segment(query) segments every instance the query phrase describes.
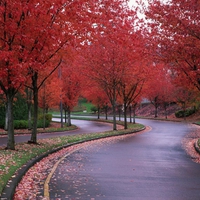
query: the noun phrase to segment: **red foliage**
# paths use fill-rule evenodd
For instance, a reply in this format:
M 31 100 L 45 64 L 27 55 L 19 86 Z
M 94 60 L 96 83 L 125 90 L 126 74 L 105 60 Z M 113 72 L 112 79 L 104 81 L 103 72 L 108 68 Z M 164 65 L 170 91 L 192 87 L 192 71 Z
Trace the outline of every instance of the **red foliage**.
M 161 59 L 166 62 L 169 66 L 171 70 L 173 70 L 175 74 L 179 74 L 179 76 L 184 76 L 184 80 L 182 82 L 192 83 L 199 91 L 200 89 L 200 74 L 199 70 L 200 56 L 200 37 L 199 39 L 200 31 L 199 27 L 200 15 L 200 2 L 195 0 L 188 1 L 176 0 L 171 1 L 168 3 L 166 3 L 156 0 L 149 2 L 149 6 L 148 11 L 145 13 L 150 20 L 149 24 L 148 29 L 151 29 L 150 36 L 150 40 L 149 45 L 151 46 L 152 52 L 156 57 L 156 59 Z

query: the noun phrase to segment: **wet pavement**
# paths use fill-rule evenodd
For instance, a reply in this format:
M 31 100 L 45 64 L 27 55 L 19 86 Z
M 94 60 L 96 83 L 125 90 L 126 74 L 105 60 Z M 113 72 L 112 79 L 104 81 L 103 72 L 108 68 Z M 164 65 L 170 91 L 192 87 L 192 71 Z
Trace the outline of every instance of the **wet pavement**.
M 178 200 L 200 200 L 200 165 L 193 162 L 183 149 L 181 143 L 182 139 L 192 130 L 192 127 L 183 123 L 179 123 L 138 119 L 137 122 L 149 126 L 153 129 L 147 132 L 112 142 L 106 143 L 96 143 L 85 149 L 81 149 L 65 158 L 58 166 L 53 176 L 50 181 L 49 186 L 50 199 L 91 200 Z

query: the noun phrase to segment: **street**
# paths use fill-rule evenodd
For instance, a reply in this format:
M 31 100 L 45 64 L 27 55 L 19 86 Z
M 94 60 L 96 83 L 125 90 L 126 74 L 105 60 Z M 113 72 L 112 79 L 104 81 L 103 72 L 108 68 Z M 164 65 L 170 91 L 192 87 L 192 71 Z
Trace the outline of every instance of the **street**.
M 50 196 L 52 200 L 56 197 L 61 199 L 102 200 L 142 200 L 146 199 L 151 200 L 200 200 L 200 165 L 193 162 L 183 149 L 181 145 L 181 141 L 184 136 L 191 131 L 189 125 L 182 123 L 147 120 L 138 119 L 137 122 L 152 127 L 150 131 L 110 143 L 100 144 L 98 143 L 91 145 L 89 149 L 82 149 L 68 156 L 58 167 L 50 183 Z

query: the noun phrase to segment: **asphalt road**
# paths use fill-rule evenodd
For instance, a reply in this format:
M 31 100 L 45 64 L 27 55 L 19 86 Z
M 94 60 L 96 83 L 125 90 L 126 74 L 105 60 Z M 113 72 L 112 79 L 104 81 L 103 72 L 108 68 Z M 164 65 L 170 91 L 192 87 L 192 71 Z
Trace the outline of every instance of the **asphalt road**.
M 192 128 L 186 124 L 181 123 L 146 120 L 137 120 L 137 122 L 151 127 L 150 131 L 121 140 L 109 143 L 97 143 L 91 146 L 87 149 L 82 149 L 68 156 L 58 167 L 50 183 L 50 199 L 91 200 L 180 200 L 200 200 L 200 165 L 193 162 L 183 149 L 181 145 L 181 141 L 186 134 L 190 132 Z

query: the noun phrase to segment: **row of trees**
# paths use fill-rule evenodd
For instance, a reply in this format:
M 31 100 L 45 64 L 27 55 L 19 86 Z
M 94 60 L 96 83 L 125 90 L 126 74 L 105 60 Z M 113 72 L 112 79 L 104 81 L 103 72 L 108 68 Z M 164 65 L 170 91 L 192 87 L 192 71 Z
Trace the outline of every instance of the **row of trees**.
M 111 22 L 113 18 L 122 20 L 127 16 L 129 8 L 126 0 L 108 1 L 84 1 L 80 0 L 74 1 L 67 0 L 43 1 L 24 1 L 18 0 L 14 2 L 10 0 L 3 0 L 0 4 L 0 48 L 1 52 L 0 69 L 0 86 L 5 99 L 6 109 L 6 119 L 8 130 L 8 138 L 7 149 L 15 149 L 13 121 L 13 106 L 14 98 L 17 93 L 25 90 L 25 87 L 29 89 L 28 94 L 33 94 L 34 112 L 33 117 L 34 121 L 33 125 L 33 129 L 30 142 L 37 143 L 37 127 L 38 105 L 38 93 L 41 88 L 47 88 L 45 83 L 52 74 L 60 67 L 59 78 L 63 81 L 63 75 L 65 70 L 61 69 L 66 67 L 65 62 L 70 57 L 71 49 L 79 51 L 86 44 L 90 43 L 94 40 L 98 40 L 98 33 L 104 31 L 106 24 Z M 60 100 L 62 100 L 62 94 L 60 94 Z
M 129 107 L 134 107 L 143 97 L 147 97 L 155 104 L 162 101 L 166 103 L 176 100 L 171 94 L 178 88 L 183 91 L 187 91 L 198 96 L 199 84 L 199 43 L 198 14 L 199 2 L 194 0 L 185 2 L 173 0 L 166 4 L 159 1 L 149 0 L 148 8 L 141 10 L 149 20 L 141 21 L 138 17 L 136 10 L 129 7 L 127 0 L 108 0 L 104 1 L 96 0 L 84 1 L 80 0 L 74 1 L 69 0 L 39 1 L 3 0 L 0 4 L 0 49 L 1 53 L 0 64 L 0 80 L 1 94 L 6 106 L 6 118 L 8 133 L 7 149 L 15 149 L 13 121 L 13 105 L 16 94 L 20 92 L 27 96 L 28 107 L 30 111 L 32 103 L 34 112 L 33 116 L 34 122 L 30 142 L 37 143 L 37 126 L 38 106 L 42 107 L 45 112 L 50 108 L 56 105 L 62 105 L 61 110 L 65 110 L 69 116 L 80 95 L 84 96 L 98 106 L 112 106 L 113 116 L 113 129 L 116 130 L 116 108 L 118 104 L 123 105 L 125 129 L 127 126 L 126 114 Z M 70 117 L 67 124 L 71 124 Z M 182 97 L 180 92 L 178 96 Z
M 188 102 L 199 102 L 200 78 L 200 32 L 199 28 L 200 16 L 200 2 L 195 0 L 189 1 L 174 0 L 170 1 L 149 0 L 147 4 L 141 3 L 140 9 L 142 8 L 141 12 L 146 16 L 146 19 L 143 23 L 143 29 L 144 33 L 148 39 L 147 46 L 152 57 L 155 62 L 164 64 L 165 68 L 172 79 L 169 81 L 175 85 L 176 101 L 180 102 L 184 106 Z M 144 6 L 148 4 L 148 7 Z M 167 85 L 171 87 L 170 84 Z

